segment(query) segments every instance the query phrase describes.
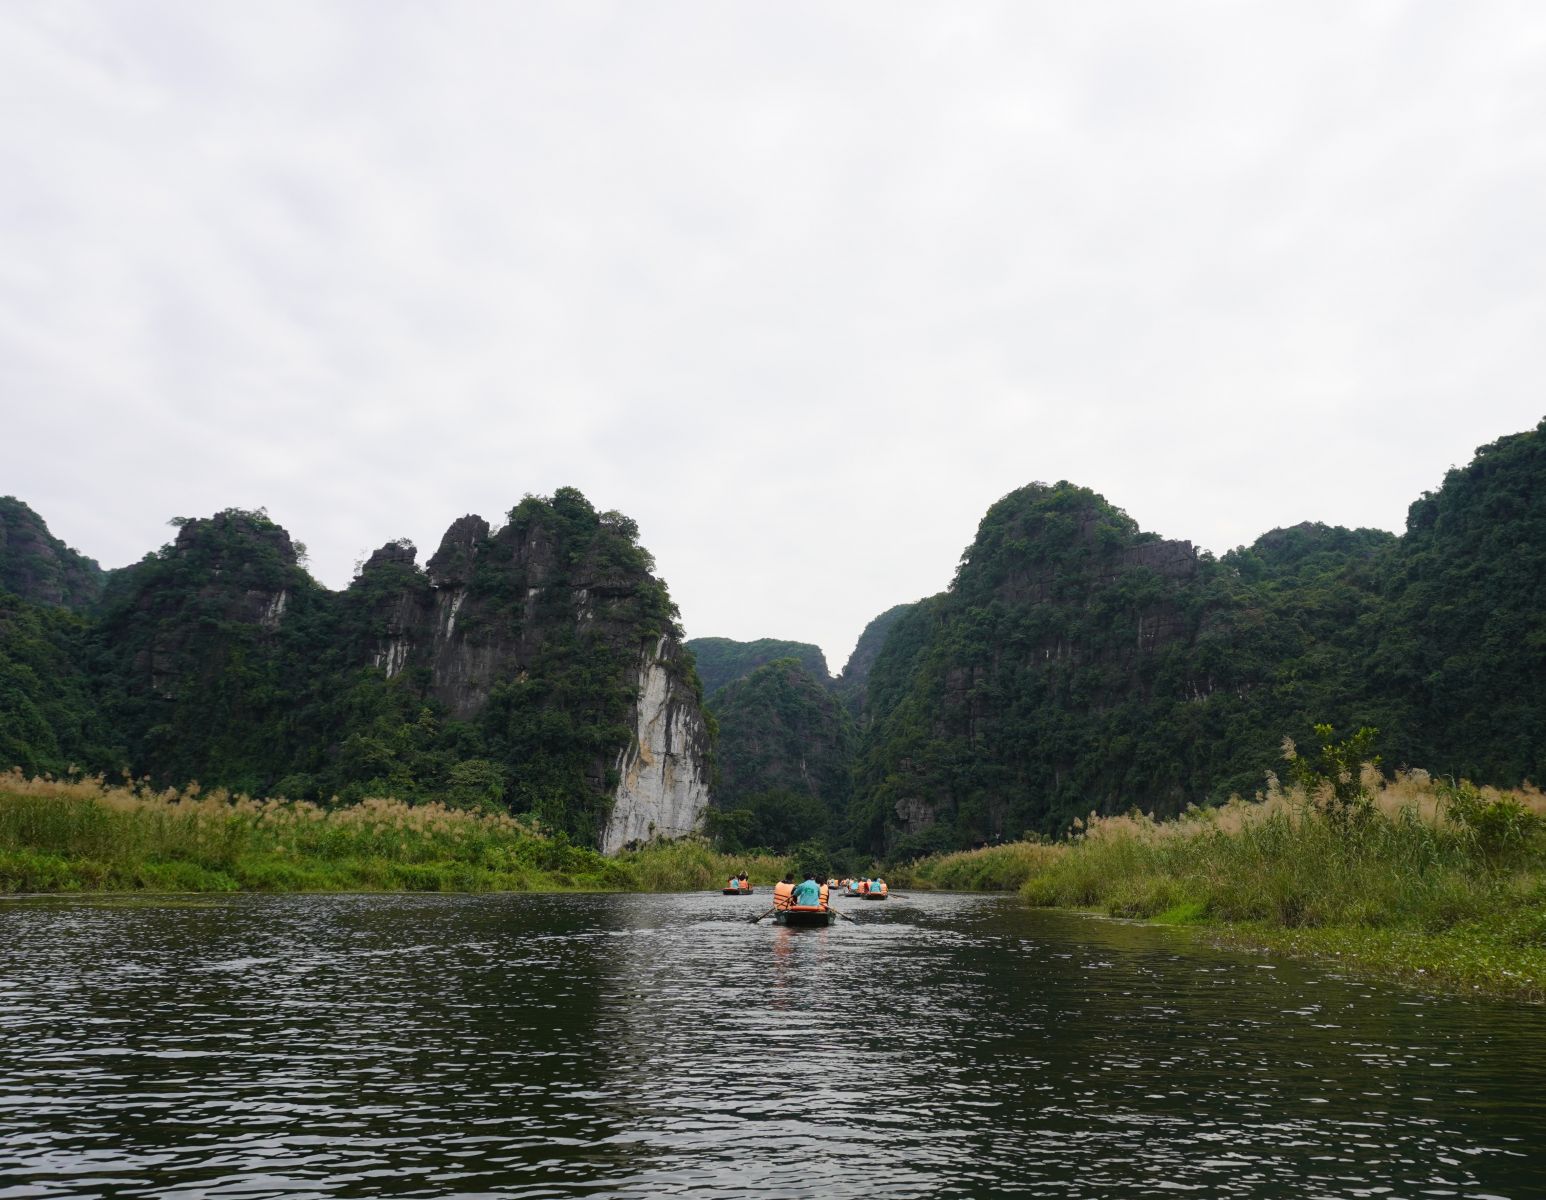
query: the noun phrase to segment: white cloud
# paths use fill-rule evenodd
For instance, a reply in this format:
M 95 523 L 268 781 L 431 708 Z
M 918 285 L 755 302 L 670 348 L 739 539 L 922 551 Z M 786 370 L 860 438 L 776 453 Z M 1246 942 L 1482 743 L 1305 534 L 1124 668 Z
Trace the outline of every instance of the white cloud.
M 1399 528 L 1407 504 L 1477 445 L 1540 420 L 1546 297 L 1546 16 L 1535 4 L 1070 5 L 390 4 L 9 4 L 0 8 L 0 371 L 8 490 L 31 502 L 72 545 L 116 565 L 164 541 L 166 517 L 263 504 L 309 546 L 318 575 L 338 587 L 364 551 L 405 533 L 430 552 L 450 519 L 471 510 L 495 519 L 525 492 L 572 484 L 637 518 L 693 633 L 819 641 L 837 667 L 866 619 L 894 603 L 940 589 L 991 500 L 1032 479 L 1070 478 L 1099 489 L 1149 527 L 1221 550 L 1302 518 Z

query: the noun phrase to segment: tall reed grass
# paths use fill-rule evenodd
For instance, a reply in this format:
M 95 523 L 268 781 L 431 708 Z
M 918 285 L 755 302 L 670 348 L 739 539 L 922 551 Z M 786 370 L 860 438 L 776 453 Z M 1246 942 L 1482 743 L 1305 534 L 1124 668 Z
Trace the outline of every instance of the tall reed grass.
M 278 799 L 264 801 L 196 787 L 156 792 L 142 785 L 111 786 L 98 779 L 27 778 L 14 771 L 0 776 L 0 893 L 105 890 L 202 891 L 355 891 L 687 890 L 717 885 L 738 869 L 769 882 L 788 867 L 782 860 L 750 861 L 719 856 L 697 841 L 653 846 L 615 860 L 538 831 L 509 816 L 378 799 L 335 808 Z
M 1352 816 L 1333 816 L 1300 789 L 1274 786 L 1255 802 L 1234 801 L 1219 809 L 1193 809 L 1176 820 L 1157 821 L 1138 812 L 1077 822 L 1071 837 L 1057 843 L 1019 843 L 910 863 L 900 875 L 927 886 L 1016 890 L 1032 904 L 1096 909 L 1117 917 L 1156 919 L 1173 924 L 1217 923 L 1254 931 L 1257 940 L 1309 953 L 1333 953 L 1395 971 L 1517 994 L 1546 995 L 1546 796 L 1530 786 L 1510 793 L 1437 781 L 1416 770 L 1386 781 L 1370 776 L 1367 808 Z

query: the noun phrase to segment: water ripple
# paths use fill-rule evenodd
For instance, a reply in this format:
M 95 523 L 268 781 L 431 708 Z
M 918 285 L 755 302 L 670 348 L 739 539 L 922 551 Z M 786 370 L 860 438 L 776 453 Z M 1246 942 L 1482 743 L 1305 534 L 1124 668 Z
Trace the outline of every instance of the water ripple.
M 745 899 L 716 897 L 243 897 L 190 904 L 41 899 L 0 906 L 0 1197 L 310 1197 L 909 1196 L 1538 1196 L 1546 1193 L 1546 1024 L 1539 1009 L 1437 999 L 1346 980 L 1323 970 L 1189 948 L 1164 930 L 1029 911 L 1005 899 L 925 895 L 850 909 L 861 923 L 807 931 L 749 925 Z

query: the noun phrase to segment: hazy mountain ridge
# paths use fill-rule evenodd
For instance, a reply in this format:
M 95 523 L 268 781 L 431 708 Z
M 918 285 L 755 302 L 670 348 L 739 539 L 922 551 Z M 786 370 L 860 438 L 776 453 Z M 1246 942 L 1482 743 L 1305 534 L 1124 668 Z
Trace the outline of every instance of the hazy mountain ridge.
M 827 685 L 832 680 L 823 650 L 812 644 L 780 639 L 765 638 L 747 642 L 721 637 L 701 637 L 688 640 L 684 645 L 692 653 L 705 696 L 711 699 L 724 687 L 751 674 L 763 665 L 785 658 L 794 658 L 815 678 Z

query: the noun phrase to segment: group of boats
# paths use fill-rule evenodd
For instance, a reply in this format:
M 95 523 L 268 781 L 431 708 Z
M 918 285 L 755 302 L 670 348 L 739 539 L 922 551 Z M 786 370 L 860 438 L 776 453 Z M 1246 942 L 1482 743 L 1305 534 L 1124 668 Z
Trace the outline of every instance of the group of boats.
M 773 906 L 770 912 L 775 924 L 787 926 L 826 926 L 837 922 L 839 915 L 830 902 L 834 895 L 880 901 L 888 899 L 889 889 L 883 878 L 856 878 L 830 879 L 818 885 L 816 904 L 795 903 L 796 885 L 792 877 L 787 877 L 773 888 Z M 724 895 L 754 895 L 755 889 L 744 872 L 730 878 L 722 891 Z

